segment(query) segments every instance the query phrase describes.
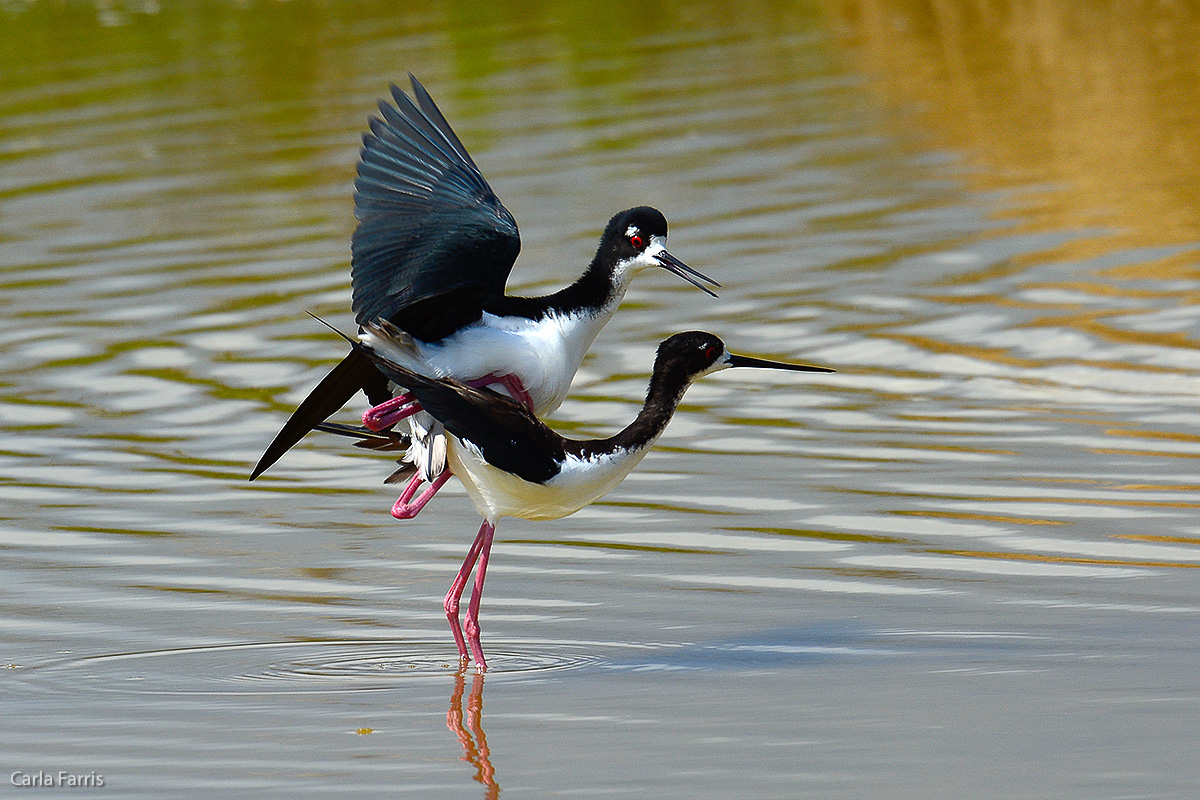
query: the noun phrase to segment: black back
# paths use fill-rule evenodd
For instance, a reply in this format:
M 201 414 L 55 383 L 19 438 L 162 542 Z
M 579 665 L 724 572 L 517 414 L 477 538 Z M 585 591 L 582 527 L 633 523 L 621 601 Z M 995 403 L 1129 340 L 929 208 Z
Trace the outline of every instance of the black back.
M 667 338 L 658 348 L 645 401 L 636 418 L 618 433 L 605 439 L 577 440 L 564 438 L 550 429 L 519 403 L 489 389 L 475 389 L 448 378 L 435 379 L 415 374 L 355 341 L 354 350 L 373 360 L 378 369 L 414 394 L 422 406 L 454 436 L 476 446 L 490 465 L 533 483 L 544 483 L 560 473 L 567 454 L 587 460 L 621 451 L 635 451 L 651 446 L 668 424 L 689 385 L 700 375 L 728 367 L 761 367 L 804 372 L 834 372 L 828 368 L 780 362 L 728 353 L 721 339 L 707 332 L 689 331 Z M 367 325 L 377 335 L 387 336 L 386 326 Z
M 486 299 L 502 294 L 520 248 L 519 233 L 514 218 L 497 197 L 425 89 L 410 74 L 415 102 L 394 85 L 390 88 L 395 105 L 380 101 L 381 118 L 370 119 L 371 133 L 364 135 L 355 189 L 355 213 L 359 223 L 352 237 L 353 308 L 359 325 L 383 317 L 422 341 L 436 341 L 478 319 Z
M 472 388 L 449 378 L 434 379 L 414 373 L 356 342 L 355 349 L 370 357 L 381 371 L 416 397 L 425 411 L 441 422 L 449 433 L 478 447 L 489 464 L 533 483 L 544 483 L 559 473 L 567 453 L 588 458 L 622 449 L 635 449 L 646 445 L 660 434 L 669 421 L 692 378 L 711 367 L 725 353 L 723 342 L 712 334 L 692 332 L 672 336 L 659 346 L 645 404 L 636 419 L 619 433 L 606 439 L 586 440 L 565 439 L 547 427 L 521 404 L 492 390 Z
M 565 454 L 563 439 L 543 424 L 523 406 L 510 398 L 486 388 L 476 389 L 446 378 L 434 379 L 412 372 L 356 343 L 355 348 L 369 355 L 379 369 L 414 395 L 424 409 L 443 425 L 449 433 L 476 446 L 489 464 L 533 483 L 544 483 L 559 473 Z

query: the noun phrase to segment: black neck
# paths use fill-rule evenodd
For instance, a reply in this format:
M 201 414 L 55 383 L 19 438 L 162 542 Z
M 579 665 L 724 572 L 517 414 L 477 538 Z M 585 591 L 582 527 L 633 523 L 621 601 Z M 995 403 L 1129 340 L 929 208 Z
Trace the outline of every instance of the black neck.
M 618 450 L 637 450 L 651 445 L 662 433 L 670 421 L 693 377 L 679 369 L 669 369 L 661 371 L 656 370 L 652 375 L 645 403 L 636 418 L 620 432 L 610 438 L 577 443 L 578 456 L 586 457 L 600 456 Z
M 534 320 L 538 320 L 552 313 L 559 315 L 598 312 L 611 303 L 617 288 L 612 281 L 612 271 L 606 267 L 599 266 L 599 254 L 583 274 L 572 284 L 552 294 L 539 297 L 498 296 L 487 301 L 484 305 L 485 311 L 500 316 L 519 316 Z

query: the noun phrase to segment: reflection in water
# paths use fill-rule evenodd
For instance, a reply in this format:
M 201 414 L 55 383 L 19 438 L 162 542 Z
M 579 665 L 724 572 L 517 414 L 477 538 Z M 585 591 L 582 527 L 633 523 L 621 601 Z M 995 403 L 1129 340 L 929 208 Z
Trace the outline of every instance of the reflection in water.
M 482 724 L 484 674 L 474 673 L 465 716 L 463 712 L 462 701 L 465 685 L 464 674 L 460 671 L 455 677 L 455 682 L 446 721 L 448 729 L 456 736 L 463 750 L 462 759 L 477 768 L 473 779 L 485 786 L 484 798 L 492 800 L 500 795 L 500 787 L 495 777 L 495 771 L 490 759 L 490 753 Z
M 1193 143 L 1200 114 L 1200 55 L 1195 37 L 1200 11 L 1186 3 L 1149 10 L 1141 5 L 1042 2 L 931 4 L 910 0 L 846 0 L 835 7 L 853 46 L 848 50 L 872 93 L 889 112 L 886 120 L 902 145 L 919 153 L 940 149 L 962 164 L 961 180 L 974 191 L 991 194 L 1000 229 L 901 266 L 929 287 L 928 298 L 944 306 L 932 321 L 916 306 L 900 326 L 884 323 L 876 334 L 976 381 L 976 389 L 1003 402 L 1072 407 L 1129 405 L 1134 386 L 1154 395 L 1195 394 L 1200 294 L 1195 282 L 1200 223 L 1200 157 Z M 1095 432 L 1097 441 L 1116 438 L 1112 453 L 1131 453 L 1136 446 L 1121 439 L 1178 440 L 1185 432 L 1169 427 L 1116 426 Z

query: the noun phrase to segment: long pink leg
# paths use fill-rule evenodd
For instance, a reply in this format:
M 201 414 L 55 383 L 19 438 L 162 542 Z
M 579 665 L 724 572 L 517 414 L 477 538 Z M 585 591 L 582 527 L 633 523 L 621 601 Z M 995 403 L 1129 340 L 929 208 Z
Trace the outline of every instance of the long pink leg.
M 409 502 L 423 481 L 418 474 L 413 476 L 391 510 L 391 515 L 398 519 L 411 519 L 415 517 L 449 479 L 452 474 L 447 468 L 438 477 L 433 480 L 428 488 L 413 502 Z
M 490 548 L 490 538 L 495 526 L 485 520 L 476 536 L 458 573 L 444 599 L 444 606 L 449 623 L 457 645 L 461 663 L 464 664 L 470 659 L 459 618 L 460 601 L 468 579 L 483 546 L 486 532 Z
M 494 523 L 485 520 L 480 532 L 484 534 L 484 540 L 480 549 L 475 577 L 475 582 L 470 601 L 465 626 L 465 634 L 476 663 L 477 670 L 481 673 L 486 672 L 487 666 L 481 646 L 480 639 L 479 608 L 482 595 L 486 571 L 495 528 Z

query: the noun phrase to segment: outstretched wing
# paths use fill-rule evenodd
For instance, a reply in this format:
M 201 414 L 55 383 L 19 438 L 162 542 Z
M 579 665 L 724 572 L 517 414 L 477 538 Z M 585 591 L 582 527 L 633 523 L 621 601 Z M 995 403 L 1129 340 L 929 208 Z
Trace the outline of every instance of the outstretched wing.
M 477 389 L 448 378 L 431 378 L 414 373 L 357 343 L 356 348 L 369 355 L 380 371 L 415 395 L 423 409 L 444 425 L 449 433 L 476 446 L 491 465 L 531 482 L 544 483 L 559 473 L 565 453 L 563 439 L 547 427 L 522 405 L 510 398 L 486 388 Z
M 370 119 L 371 132 L 364 135 L 355 188 L 355 210 L 358 223 L 352 242 L 353 309 L 360 325 L 383 317 L 419 339 L 433 342 L 478 319 L 486 298 L 502 294 L 520 248 L 519 232 L 511 214 L 501 203 L 423 86 L 410 74 L 415 102 L 396 86 L 390 87 L 394 104 L 380 101 L 381 118 Z

